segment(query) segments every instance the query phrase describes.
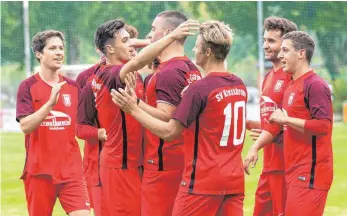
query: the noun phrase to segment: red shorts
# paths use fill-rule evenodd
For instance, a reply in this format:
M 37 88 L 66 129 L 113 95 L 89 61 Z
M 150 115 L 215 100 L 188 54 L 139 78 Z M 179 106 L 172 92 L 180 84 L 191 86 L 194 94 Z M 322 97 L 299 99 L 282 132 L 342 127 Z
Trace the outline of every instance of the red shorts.
M 140 172 L 139 168 L 120 169 L 116 168 L 100 167 L 100 174 L 102 186 L 101 209 L 102 215 L 109 216 L 115 215 L 120 216 L 140 216 L 141 196 L 141 183 Z
M 93 208 L 94 212 L 94 215 L 97 216 L 101 215 L 101 186 L 97 186 L 97 184 L 95 181 L 96 177 L 94 176 L 99 174 L 98 173 L 98 164 L 95 163 L 97 162 L 89 162 L 88 166 L 85 166 L 83 170 L 86 178 L 86 182 L 91 206 L 89 207 Z M 99 177 L 97 175 L 97 180 Z
M 174 206 L 172 216 L 194 216 L 209 215 L 226 216 L 230 215 L 235 216 L 243 216 L 243 208 L 244 194 L 230 195 L 212 195 L 190 194 L 186 193 L 188 192 L 179 191 L 176 198 Z
M 296 215 L 305 216 L 322 216 L 324 211 L 326 201 L 328 193 L 328 190 L 312 189 L 295 186 L 290 186 L 287 190 L 287 197 L 285 215 L 288 216 L 298 216 Z
M 67 214 L 79 210 L 90 210 L 90 205 L 87 190 L 86 184 L 84 180 L 68 182 L 69 183 L 53 184 L 51 176 L 47 175 L 31 175 L 26 173 L 24 177 L 24 182 L 27 204 L 29 215 L 34 216 L 38 215 L 43 216 L 51 216 L 57 197 L 58 197 L 63 208 Z
M 285 211 L 286 191 L 285 176 L 283 171 L 274 171 L 272 172 L 266 172 L 261 174 L 259 179 L 258 186 L 255 196 L 254 216 L 271 216 L 275 215 L 275 216 L 283 214 Z
M 180 184 L 182 176 L 182 170 L 157 171 L 145 169 L 143 175 L 142 184 L 141 191 L 142 189 L 141 198 L 141 216 L 166 216 L 171 215 L 175 200 Z

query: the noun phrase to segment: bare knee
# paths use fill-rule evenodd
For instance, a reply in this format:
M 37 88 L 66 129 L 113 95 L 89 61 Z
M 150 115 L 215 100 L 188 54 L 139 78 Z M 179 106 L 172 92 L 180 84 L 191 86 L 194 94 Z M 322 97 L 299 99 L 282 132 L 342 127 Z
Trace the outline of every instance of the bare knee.
M 88 210 L 77 210 L 72 212 L 71 212 L 67 215 L 72 216 L 90 216 L 90 211 Z

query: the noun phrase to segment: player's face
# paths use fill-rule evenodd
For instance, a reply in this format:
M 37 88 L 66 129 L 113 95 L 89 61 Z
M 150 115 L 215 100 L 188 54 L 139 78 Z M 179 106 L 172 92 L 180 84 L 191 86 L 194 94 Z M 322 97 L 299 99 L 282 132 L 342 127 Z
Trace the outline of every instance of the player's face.
M 115 54 L 120 61 L 125 62 L 129 61 L 133 56 L 135 50 L 133 46 L 133 40 L 130 39 L 130 36 L 128 32 L 123 28 L 117 33 L 116 38 L 114 41 L 113 47 L 115 48 Z
M 193 49 L 193 51 L 195 54 L 196 64 L 204 69 L 205 64 L 207 61 L 207 57 L 202 46 L 204 42 L 201 36 L 199 34 L 198 36 L 195 45 Z
M 165 36 L 165 32 L 168 30 L 164 28 L 164 19 L 161 17 L 156 17 L 153 22 L 151 31 L 148 35 L 148 36 L 152 43 L 158 40 L 159 40 Z
M 280 59 L 283 69 L 284 72 L 294 72 L 298 62 L 298 53 L 295 49 L 291 40 L 287 39 L 282 41 L 281 50 L 279 54 L 278 53 L 278 58 Z
M 272 62 L 274 61 L 278 61 L 278 53 L 280 52 L 281 48 L 281 31 L 279 30 L 271 30 L 269 31 L 265 31 L 264 34 L 263 39 L 264 39 L 263 43 L 263 47 L 265 56 L 265 59 Z
M 62 40 L 58 37 L 52 37 L 46 40 L 46 44 L 42 51 L 42 54 L 41 52 L 37 52 L 35 53 L 36 57 L 40 60 L 40 64 L 46 66 L 44 67 L 49 68 L 54 71 L 60 69 L 62 66 L 64 59 L 64 45 Z

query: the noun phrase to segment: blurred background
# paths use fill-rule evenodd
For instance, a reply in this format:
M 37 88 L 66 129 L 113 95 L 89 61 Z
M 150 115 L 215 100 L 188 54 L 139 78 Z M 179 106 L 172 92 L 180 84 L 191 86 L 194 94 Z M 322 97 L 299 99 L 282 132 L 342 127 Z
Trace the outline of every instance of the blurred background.
M 326 80 L 333 93 L 334 117 L 336 122 L 334 132 L 335 179 L 332 191 L 329 196 L 326 215 L 347 215 L 347 196 L 340 191 L 347 191 L 346 159 L 347 149 L 343 144 L 347 144 L 347 125 L 342 122 L 347 122 L 347 2 L 234 2 L 149 2 L 49 2 L 11 2 L 1 1 L 1 99 L 0 124 L 2 132 L 2 176 L 2 208 L 1 215 L 26 215 L 23 187 L 18 179 L 24 164 L 24 155 L 23 135 L 19 131 L 19 127 L 15 120 L 16 93 L 19 83 L 37 70 L 38 64 L 30 48 L 31 39 L 37 32 L 49 29 L 55 29 L 63 32 L 66 38 L 65 53 L 65 65 L 61 72 L 74 77 L 81 71 L 99 60 L 99 56 L 95 51 L 93 40 L 94 32 L 99 25 L 108 20 L 118 18 L 123 18 L 138 29 L 141 38 L 145 37 L 150 31 L 152 21 L 159 12 L 166 10 L 179 10 L 185 13 L 188 17 L 202 21 L 213 19 L 219 20 L 229 24 L 234 33 L 234 41 L 226 63 L 229 71 L 235 73 L 243 79 L 249 90 L 248 119 L 259 119 L 259 83 L 264 75 L 271 67 L 271 63 L 264 62 L 262 50 L 263 20 L 269 16 L 278 16 L 287 18 L 295 22 L 301 30 L 306 31 L 315 38 L 316 48 L 312 62 L 313 69 Z M 248 195 L 245 202 L 245 215 L 251 215 L 254 201 L 254 193 L 261 164 L 259 164 L 253 175 L 247 178 L 246 190 Z M 189 37 L 185 47 L 187 56 L 194 60 L 192 49 L 197 37 Z M 249 139 L 245 145 L 246 152 L 250 144 Z M 62 215 L 61 210 L 57 209 L 56 215 Z

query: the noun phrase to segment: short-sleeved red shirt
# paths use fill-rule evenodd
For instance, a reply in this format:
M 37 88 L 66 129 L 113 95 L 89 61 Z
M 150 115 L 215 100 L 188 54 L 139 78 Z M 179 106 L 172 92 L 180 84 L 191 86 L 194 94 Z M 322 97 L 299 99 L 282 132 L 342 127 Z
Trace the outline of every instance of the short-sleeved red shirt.
M 181 122 L 187 129 L 184 134 L 185 166 L 181 186 L 181 190 L 196 194 L 210 194 L 215 195 L 240 194 L 244 194 L 244 175 L 243 164 L 241 156 L 245 136 L 246 128 L 245 123 L 247 95 L 247 90 L 241 79 L 234 75 L 224 72 L 215 72 L 209 74 L 200 81 L 193 84 L 189 87 L 175 113 L 173 118 Z
M 300 77 L 296 80 L 291 82 L 285 93 L 283 101 L 283 110 L 289 117 L 298 118 L 306 120 L 315 119 L 325 119 L 330 121 L 330 127 L 327 135 L 313 135 L 308 132 L 302 133 L 288 126 L 284 125 L 284 148 L 286 181 L 288 186 L 294 185 L 298 186 L 328 190 L 331 185 L 333 177 L 333 166 L 332 143 L 331 139 L 332 135 L 333 119 L 331 93 L 327 83 L 312 70 Z
M 264 147 L 264 157 L 263 172 L 274 171 L 284 171 L 283 139 L 283 134 L 282 130 L 280 126 L 276 124 L 268 124 L 266 120 L 268 120 L 272 113 L 278 108 L 282 108 L 283 95 L 291 80 L 291 76 L 289 73 L 285 73 L 282 68 L 281 68 L 276 71 L 272 70 L 266 74 L 262 87 L 262 92 L 260 104 L 261 128 L 270 132 L 275 136 L 273 143 L 269 144 Z
M 166 103 L 176 107 L 180 103 L 182 90 L 189 84 L 201 79 L 200 71 L 197 68 L 186 56 L 182 57 L 176 57 L 161 63 L 157 69 L 157 72 L 152 75 L 146 87 L 146 102 L 153 107 L 157 107 L 157 103 Z M 183 141 L 183 136 L 182 136 L 171 142 L 166 142 L 150 132 L 151 131 L 145 129 L 145 137 L 144 141 L 145 151 L 145 159 L 144 164 L 145 168 L 153 170 L 182 170 L 184 166 Z
M 53 108 L 37 129 L 25 136 L 26 160 L 23 174 L 27 172 L 32 175 L 46 174 L 52 176 L 53 182 L 58 183 L 69 182 L 82 177 L 82 161 L 79 146 L 75 138 L 75 130 L 77 106 L 78 106 L 79 88 L 76 82 L 63 76 L 59 75 L 60 82 L 65 81 L 67 82 L 60 91 L 58 102 Z M 42 80 L 38 73 L 21 82 L 17 95 L 17 105 L 16 116 L 17 122 L 22 117 L 32 114 L 41 108 L 50 98 L 52 87 Z
M 105 141 L 102 152 L 101 151 L 100 165 L 106 167 L 127 169 L 141 166 L 143 162 L 142 157 L 142 151 L 143 129 L 140 123 L 139 123 L 130 115 L 125 114 L 112 100 L 110 93 L 112 89 L 124 88 L 125 86 L 120 79 L 120 71 L 123 65 L 117 65 L 115 66 L 102 64 L 96 73 L 91 83 L 95 98 L 96 107 L 98 114 L 98 118 L 101 128 L 105 128 L 107 135 L 107 141 Z M 143 84 L 142 86 L 142 90 L 136 93 L 143 93 Z

